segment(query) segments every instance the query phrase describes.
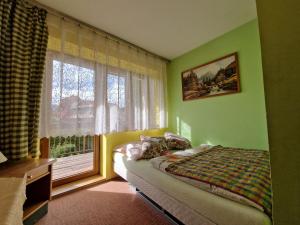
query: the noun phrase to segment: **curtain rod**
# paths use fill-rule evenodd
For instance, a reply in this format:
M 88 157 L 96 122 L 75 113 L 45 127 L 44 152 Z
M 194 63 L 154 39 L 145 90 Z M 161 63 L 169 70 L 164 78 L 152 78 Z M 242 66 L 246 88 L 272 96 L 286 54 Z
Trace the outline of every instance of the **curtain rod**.
M 71 16 L 40 3 L 35 0 L 26 0 L 30 3 L 37 6 L 42 8 L 48 11 L 49 14 L 60 17 L 65 20 L 70 20 L 70 22 L 72 22 L 76 23 L 80 26 L 83 26 L 92 31 L 102 36 L 118 43 L 122 42 L 126 45 L 131 48 L 135 48 L 138 51 L 142 51 L 153 56 L 158 58 L 168 63 L 171 61 L 170 60 L 156 54 L 143 48 L 136 45 L 117 36 L 105 31 L 101 29 L 79 20 Z

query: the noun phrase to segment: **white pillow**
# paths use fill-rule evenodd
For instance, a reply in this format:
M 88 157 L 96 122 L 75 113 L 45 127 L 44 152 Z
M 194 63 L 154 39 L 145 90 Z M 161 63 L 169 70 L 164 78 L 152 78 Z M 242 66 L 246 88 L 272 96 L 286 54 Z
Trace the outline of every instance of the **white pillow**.
M 213 145 L 207 144 L 201 144 L 198 148 L 202 149 L 203 150 L 207 150 L 213 147 Z
M 183 151 L 177 151 L 173 153 L 174 155 L 185 156 L 190 156 L 194 154 L 196 153 L 193 153 L 189 152 L 185 150 Z
M 141 148 L 141 144 L 143 144 L 139 141 L 132 141 L 134 142 L 130 142 L 116 146 L 113 150 L 115 152 L 119 152 L 125 154 L 126 154 L 127 149 L 134 148 Z
M 201 144 L 201 145 L 195 148 L 188 149 L 174 152 L 173 154 L 175 155 L 184 156 L 191 156 L 198 153 L 202 152 L 211 148 L 212 146 L 213 148 L 213 145 L 203 144 Z
M 138 160 L 142 158 L 143 154 L 142 148 L 134 147 L 130 147 L 132 148 L 127 148 L 126 151 L 126 155 L 128 160 Z

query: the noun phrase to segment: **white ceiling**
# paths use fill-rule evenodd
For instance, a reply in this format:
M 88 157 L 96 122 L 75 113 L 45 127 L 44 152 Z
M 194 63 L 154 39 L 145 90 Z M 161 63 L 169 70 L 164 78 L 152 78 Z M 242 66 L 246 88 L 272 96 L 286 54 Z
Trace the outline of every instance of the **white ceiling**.
M 256 9 L 255 0 L 38 0 L 38 2 L 78 19 L 95 27 L 99 28 L 168 59 L 173 59 L 227 32 L 255 18 L 256 16 Z

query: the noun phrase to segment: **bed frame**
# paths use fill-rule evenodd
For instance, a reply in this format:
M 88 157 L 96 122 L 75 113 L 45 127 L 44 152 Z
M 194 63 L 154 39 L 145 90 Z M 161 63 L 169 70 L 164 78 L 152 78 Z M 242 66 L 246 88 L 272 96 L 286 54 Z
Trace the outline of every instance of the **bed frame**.
M 114 166 L 114 171 L 121 177 L 126 180 L 140 192 L 153 202 L 155 206 L 162 211 L 174 221 L 178 224 L 193 225 L 217 225 L 197 212 L 192 209 L 188 207 L 184 204 L 173 198 L 158 188 L 150 184 L 141 178 L 132 173 L 125 168 L 117 167 L 119 166 Z M 171 218 L 175 216 L 175 219 Z

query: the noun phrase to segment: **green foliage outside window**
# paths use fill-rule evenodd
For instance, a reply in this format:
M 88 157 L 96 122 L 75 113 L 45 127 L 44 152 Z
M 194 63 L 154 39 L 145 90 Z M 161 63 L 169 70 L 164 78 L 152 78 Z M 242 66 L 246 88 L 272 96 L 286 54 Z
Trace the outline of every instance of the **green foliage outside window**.
M 66 137 L 62 137 L 58 136 L 56 137 L 50 137 L 50 153 L 52 158 L 58 158 L 87 153 L 89 152 L 93 152 L 93 137 L 91 136 L 83 136 L 77 137 L 79 136 Z

